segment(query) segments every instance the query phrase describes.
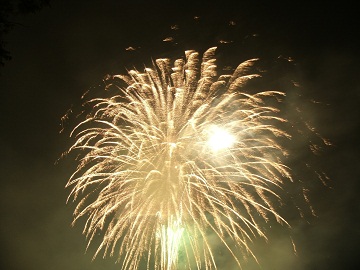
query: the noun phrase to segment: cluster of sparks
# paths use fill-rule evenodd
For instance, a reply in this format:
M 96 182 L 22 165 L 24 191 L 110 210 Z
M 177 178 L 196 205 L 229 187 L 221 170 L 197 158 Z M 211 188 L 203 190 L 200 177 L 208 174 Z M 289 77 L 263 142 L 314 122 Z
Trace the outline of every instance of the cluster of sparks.
M 273 218 L 280 223 L 287 224 L 274 208 L 274 202 L 282 200 L 276 191 L 286 181 L 292 181 L 289 168 L 285 166 L 283 160 L 287 153 L 280 142 L 291 137 L 278 126 L 287 121 L 280 117 L 276 106 L 266 104 L 268 98 L 278 103 L 285 94 L 277 91 L 267 91 L 249 94 L 242 90 L 248 81 L 259 75 L 247 73 L 256 59 L 242 62 L 231 75 L 218 75 L 215 60 L 215 48 L 210 48 L 203 55 L 201 60 L 197 51 L 185 51 L 185 58 L 172 62 L 168 59 L 157 59 L 152 68 L 146 68 L 142 73 L 132 69 L 125 75 L 113 75 L 112 85 L 118 87 L 118 94 L 110 98 L 97 98 L 89 101 L 93 109 L 90 115 L 73 130 L 76 141 L 69 151 L 81 150 L 79 165 L 66 186 L 73 187 L 69 198 L 78 202 L 74 215 L 74 222 L 83 216 L 86 220 L 84 231 L 90 243 L 100 231 L 104 234 L 95 256 L 101 253 L 118 256 L 123 269 L 138 269 L 141 264 L 145 264 L 147 269 L 179 269 L 179 254 L 181 254 L 181 265 L 186 269 L 217 269 L 214 249 L 208 235 L 214 235 L 233 256 L 241 269 L 239 253 L 254 256 L 249 246 L 255 236 L 266 237 L 259 222 Z

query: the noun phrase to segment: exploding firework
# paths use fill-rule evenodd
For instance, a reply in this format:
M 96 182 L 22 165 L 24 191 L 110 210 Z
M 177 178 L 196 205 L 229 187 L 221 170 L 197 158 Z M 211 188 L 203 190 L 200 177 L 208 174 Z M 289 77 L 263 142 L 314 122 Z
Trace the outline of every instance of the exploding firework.
M 157 59 L 151 68 L 146 68 L 142 73 L 132 69 L 127 75 L 114 75 L 111 80 L 111 85 L 117 87 L 118 94 L 108 98 L 96 98 L 89 101 L 92 111 L 87 118 L 75 127 L 72 134 L 77 139 L 69 151 L 80 151 L 79 165 L 67 184 L 72 190 L 69 198 L 79 202 L 74 212 L 74 222 L 83 216 L 86 220 L 84 231 L 90 243 L 98 232 L 103 232 L 103 237 L 95 255 L 100 253 L 117 255 L 122 263 L 122 269 L 137 269 L 143 262 L 147 269 L 180 269 L 180 253 L 182 268 L 187 269 L 216 269 L 215 251 L 209 236 L 215 237 L 233 256 L 240 268 L 240 255 L 254 256 L 249 244 L 256 235 L 266 238 L 261 222 L 273 219 L 282 224 L 287 224 L 274 207 L 282 198 L 277 192 L 286 181 L 292 181 L 290 170 L 285 164 L 284 160 L 288 154 L 281 142 L 291 137 L 281 126 L 287 122 L 279 113 L 277 105 L 285 94 L 277 91 L 267 91 L 250 94 L 243 90 L 245 83 L 259 76 L 248 71 L 257 59 L 242 62 L 231 75 L 218 75 L 215 60 L 215 48 L 211 48 L 204 53 L 201 62 L 197 51 L 186 51 L 184 59 L 178 59 L 172 63 L 169 59 Z

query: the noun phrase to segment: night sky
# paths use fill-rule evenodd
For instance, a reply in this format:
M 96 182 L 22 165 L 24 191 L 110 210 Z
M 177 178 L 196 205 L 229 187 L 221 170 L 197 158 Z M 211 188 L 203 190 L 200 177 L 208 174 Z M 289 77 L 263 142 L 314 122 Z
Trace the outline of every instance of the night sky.
M 0 268 L 8 270 L 105 270 L 121 269 L 113 258 L 91 260 L 96 246 L 91 246 L 85 254 L 86 240 L 82 233 L 82 223 L 71 227 L 74 204 L 65 204 L 69 191 L 65 186 L 76 165 L 73 159 L 66 158 L 56 162 L 73 141 L 68 137 L 72 124 L 65 124 L 65 131 L 61 133 L 61 118 L 71 107 L 75 110 L 80 106 L 82 94 L 88 90 L 101 95 L 102 80 L 106 74 L 118 74 L 134 67 L 141 69 L 153 59 L 161 57 L 182 57 L 185 50 L 195 49 L 201 52 L 212 46 L 218 46 L 220 63 L 231 64 L 258 57 L 266 62 L 268 69 L 282 61 L 293 60 L 289 69 L 276 69 L 273 80 L 285 81 L 295 76 L 300 83 L 305 97 L 317 101 L 316 110 L 307 113 L 321 134 L 332 142 L 332 146 L 322 151 L 318 163 L 330 178 L 327 186 L 316 183 L 310 193 L 312 205 L 318 215 L 302 220 L 286 212 L 293 226 L 292 236 L 296 244 L 297 256 L 293 251 L 285 230 L 275 227 L 269 234 L 269 241 L 257 240 L 255 244 L 261 267 L 250 261 L 244 264 L 244 270 L 305 270 L 360 269 L 360 206 L 358 198 L 360 183 L 360 162 L 359 151 L 360 117 L 359 48 L 356 8 L 343 2 L 318 4 L 292 1 L 285 5 L 270 1 L 265 4 L 258 1 L 168 1 L 86 0 L 70 1 L 52 0 L 49 5 L 36 13 L 11 18 L 18 23 L 4 38 L 12 57 L 0 70 L 1 118 L 0 146 L 2 159 L 0 163 L 1 173 L 0 200 L 1 204 L 0 247 Z M 220 269 L 238 269 L 225 258 L 220 258 Z

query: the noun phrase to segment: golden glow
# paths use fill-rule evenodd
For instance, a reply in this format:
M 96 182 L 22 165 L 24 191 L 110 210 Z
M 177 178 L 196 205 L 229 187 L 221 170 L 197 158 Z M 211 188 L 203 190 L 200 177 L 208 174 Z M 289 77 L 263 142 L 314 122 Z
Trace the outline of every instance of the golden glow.
M 172 64 L 169 59 L 157 59 L 152 68 L 147 68 L 142 72 L 130 70 L 127 75 L 115 75 L 107 87 L 117 87 L 118 94 L 110 98 L 97 98 L 88 102 L 94 110 L 73 131 L 76 141 L 69 151 L 80 151 L 79 165 L 66 186 L 73 188 L 68 198 L 78 202 L 74 215 L 74 222 L 83 217 L 86 221 L 84 231 L 90 243 L 100 231 L 104 235 L 95 256 L 101 252 L 112 255 L 117 254 L 124 270 L 138 269 L 142 257 L 147 263 L 146 269 L 177 269 L 179 246 L 183 255 L 182 263 L 186 269 L 217 269 L 213 247 L 208 235 L 215 236 L 232 255 L 240 267 L 240 256 L 247 255 L 255 257 L 250 248 L 250 244 L 256 235 L 266 237 L 259 222 L 274 218 L 280 223 L 288 224 L 276 211 L 273 202 L 280 199 L 276 192 L 286 180 L 291 180 L 289 169 L 282 162 L 287 153 L 279 143 L 290 136 L 278 126 L 287 121 L 278 115 L 276 104 L 285 93 L 270 91 L 248 94 L 243 89 L 246 82 L 258 76 L 247 72 L 256 60 L 252 59 L 240 64 L 233 74 L 218 76 L 215 61 L 215 48 L 211 48 L 204 53 L 201 62 L 197 51 L 185 51 L 185 59 L 178 59 Z

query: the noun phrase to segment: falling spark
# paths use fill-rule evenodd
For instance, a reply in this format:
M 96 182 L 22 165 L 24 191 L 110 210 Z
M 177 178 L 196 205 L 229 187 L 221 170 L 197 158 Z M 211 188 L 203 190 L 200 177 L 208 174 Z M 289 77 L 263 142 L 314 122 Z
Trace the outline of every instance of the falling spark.
M 166 38 L 162 40 L 165 42 L 170 42 L 174 41 L 174 38 L 172 37 L 166 37 Z
M 127 51 L 135 51 L 136 49 L 134 47 L 130 46 L 124 49 Z
M 177 25 L 171 25 L 170 29 L 171 28 L 173 30 L 179 30 L 179 26 Z
M 181 262 L 185 269 L 217 269 L 215 254 L 209 235 L 215 235 L 226 249 L 232 254 L 241 269 L 240 255 L 256 257 L 250 247 L 253 237 L 260 236 L 266 238 L 261 222 L 273 218 L 279 223 L 288 225 L 284 218 L 279 215 L 274 205 L 282 199 L 277 191 L 287 181 L 292 181 L 290 170 L 283 162 L 288 153 L 279 142 L 290 139 L 290 135 L 278 126 L 287 121 L 278 115 L 279 111 L 274 105 L 267 105 L 267 99 L 278 102 L 285 94 L 277 91 L 267 91 L 250 94 L 243 91 L 246 82 L 259 76 L 247 72 L 257 59 L 245 61 L 230 75 L 217 75 L 215 48 L 211 48 L 204 53 L 201 62 L 197 51 L 185 51 L 186 59 L 177 59 L 172 65 L 169 59 L 157 59 L 152 68 L 145 68 L 144 72 L 130 70 L 127 75 L 114 75 L 111 84 L 117 88 L 118 94 L 110 98 L 97 98 L 89 101 L 93 110 L 86 119 L 75 127 L 72 134 L 77 139 L 69 151 L 80 151 L 79 165 L 67 184 L 72 189 L 68 199 L 78 202 L 74 215 L 74 223 L 82 217 L 86 220 L 84 231 L 90 243 L 99 232 L 103 232 L 103 237 L 94 257 L 103 252 L 104 256 L 117 254 L 123 269 L 138 269 L 143 260 L 146 264 L 146 269 L 177 269 L 181 252 Z
M 223 44 L 227 44 L 232 43 L 234 42 L 231 40 L 220 40 L 219 43 Z

